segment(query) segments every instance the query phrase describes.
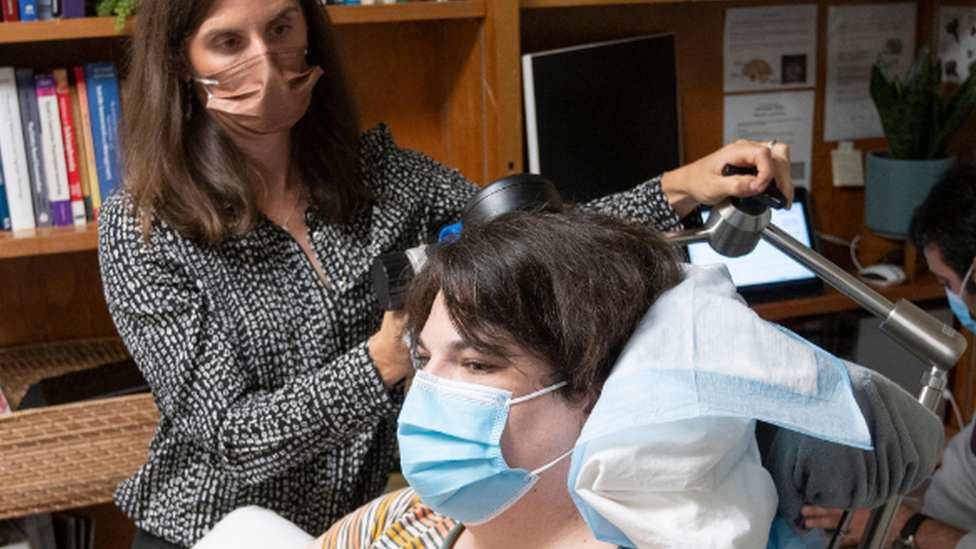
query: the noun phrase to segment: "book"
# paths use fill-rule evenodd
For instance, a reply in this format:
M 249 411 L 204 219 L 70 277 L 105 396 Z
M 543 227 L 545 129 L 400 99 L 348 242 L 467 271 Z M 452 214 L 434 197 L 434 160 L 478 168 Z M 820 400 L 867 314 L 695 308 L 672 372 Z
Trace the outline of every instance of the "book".
M 85 17 L 85 0 L 61 0 L 61 16 L 63 19 L 74 18 L 81 18 Z
M 62 9 L 61 0 L 50 0 L 51 4 L 51 8 L 52 18 L 57 19 L 62 17 Z
M 2 11 L 2 18 L 3 22 L 14 22 L 19 21 L 19 9 L 17 0 L 0 0 L 0 11 Z
M 71 197 L 68 182 L 64 148 L 55 82 L 52 74 L 37 74 L 35 79 L 38 109 L 41 127 L 42 156 L 47 174 L 48 192 L 54 225 L 63 226 L 72 224 Z
M 118 129 L 120 114 L 118 79 L 115 64 L 111 62 L 87 63 L 84 68 L 97 172 L 100 200 L 105 200 L 120 183 Z M 95 215 L 97 221 L 97 207 Z
M 27 157 L 27 161 L 35 223 L 39 228 L 53 225 L 48 188 L 48 176 L 43 159 L 41 132 L 42 128 L 37 107 L 37 99 L 34 75 L 32 69 L 20 68 L 15 70 L 17 82 L 20 111 Z
M 32 549 L 30 544 L 19 519 L 12 519 L 0 521 L 0 549 Z
M 63 140 L 65 163 L 67 170 L 67 179 L 70 195 L 71 213 L 74 224 L 83 226 L 86 222 L 86 211 L 83 198 L 79 160 L 69 85 L 68 75 L 66 69 L 55 69 L 53 72 Z
M 90 221 L 95 221 L 95 213 L 101 205 L 98 180 L 94 150 L 94 143 L 92 133 L 86 82 L 83 67 L 76 67 L 74 71 L 75 75 L 75 88 L 78 96 L 79 110 L 79 119 L 81 123 L 81 133 L 79 142 L 83 143 L 84 156 L 80 162 L 85 166 L 82 173 L 87 173 L 88 193 L 83 188 L 83 195 L 87 197 L 86 207 Z M 85 179 L 82 184 L 85 185 Z
M 90 145 L 86 141 L 78 88 L 77 83 L 71 83 L 69 87 L 73 132 L 75 139 L 77 154 L 77 165 L 80 179 L 83 204 L 87 221 L 93 221 L 89 167 L 87 160 L 88 149 Z
M 21 522 L 30 544 L 33 549 L 57 549 L 54 533 L 53 521 L 50 513 L 37 513 L 39 514 L 28 515 L 21 518 Z
M 79 518 L 76 514 L 69 511 L 52 512 L 52 518 L 55 541 L 58 549 L 81 549 L 77 543 L 77 532 L 79 524 Z
M 19 0 L 19 9 L 20 21 L 37 21 L 37 7 L 36 0 Z
M 11 229 L 16 230 L 35 228 L 35 224 L 26 152 L 17 91 L 15 72 L 14 67 L 0 67 L 0 164 L 2 164 L 11 223 Z
M 95 545 L 95 521 L 91 518 L 83 515 L 79 515 L 80 519 L 78 523 L 79 527 L 78 534 L 78 546 L 82 549 L 94 549 Z
M 7 414 L 11 412 L 10 407 L 2 390 L 2 386 L 0 386 L 0 415 Z
M 10 222 L 9 209 L 7 203 L 5 183 L 3 177 L 2 164 L 0 164 L 0 230 L 11 230 Z
M 50 20 L 54 18 L 52 9 L 52 0 L 36 0 L 37 6 L 38 20 Z

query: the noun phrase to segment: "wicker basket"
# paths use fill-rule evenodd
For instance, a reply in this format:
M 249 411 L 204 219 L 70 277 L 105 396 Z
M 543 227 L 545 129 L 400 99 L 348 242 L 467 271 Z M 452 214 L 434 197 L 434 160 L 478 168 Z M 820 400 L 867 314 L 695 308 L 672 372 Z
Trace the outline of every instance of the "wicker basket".
M 159 413 L 149 393 L 20 411 L 0 417 L 0 519 L 109 502 L 118 483 L 135 472 L 147 460 L 149 443 L 158 421 Z M 30 384 L 53 375 L 80 370 L 123 359 L 128 356 L 118 338 L 102 340 L 88 340 L 1 350 L 0 355 L 0 381 L 13 407 L 17 405 Z
M 12 409 L 16 409 L 30 385 L 49 377 L 92 368 L 108 363 L 124 360 L 129 354 L 121 339 L 115 337 L 67 341 L 0 349 L 0 386 Z

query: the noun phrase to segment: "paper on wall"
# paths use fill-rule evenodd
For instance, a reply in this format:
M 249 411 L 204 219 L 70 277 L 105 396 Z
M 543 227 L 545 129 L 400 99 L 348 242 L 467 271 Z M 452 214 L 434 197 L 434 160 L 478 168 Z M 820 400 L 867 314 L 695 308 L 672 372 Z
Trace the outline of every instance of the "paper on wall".
M 727 9 L 725 15 L 724 50 L 724 92 L 730 92 L 812 87 L 816 84 L 817 5 L 773 6 Z
M 879 53 L 884 53 L 886 60 L 892 64 L 896 73 L 903 75 L 914 57 L 916 8 L 914 3 L 830 6 L 828 12 L 828 48 L 825 108 L 824 141 L 884 137 L 882 126 L 869 92 L 871 66 L 877 59 Z
M 941 6 L 940 11 L 939 44 L 939 57 L 942 62 L 943 70 L 942 81 L 960 83 L 966 79 L 971 64 L 976 63 L 976 7 L 950 6 Z
M 833 181 L 833 186 L 838 187 L 864 186 L 862 151 L 853 148 L 853 143 L 849 141 L 841 141 L 838 145 L 837 149 L 831 150 L 831 157 Z
M 810 173 L 812 154 L 814 111 L 814 91 L 732 95 L 725 96 L 724 109 L 724 142 L 728 143 L 741 138 L 754 141 L 769 141 L 774 139 L 789 145 L 791 156 L 791 173 L 794 185 L 810 189 Z

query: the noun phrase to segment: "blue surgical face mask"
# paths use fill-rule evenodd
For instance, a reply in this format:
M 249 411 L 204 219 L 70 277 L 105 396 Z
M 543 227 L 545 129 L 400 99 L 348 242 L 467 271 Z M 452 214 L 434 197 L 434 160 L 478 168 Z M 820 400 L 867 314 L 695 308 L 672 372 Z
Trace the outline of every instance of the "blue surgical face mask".
M 476 525 L 492 520 L 513 505 L 538 481 L 539 474 L 569 455 L 571 451 L 535 470 L 511 469 L 504 460 L 499 443 L 506 423 L 510 406 L 542 395 L 564 386 L 565 381 L 513 400 L 511 391 L 445 379 L 420 371 L 414 377 L 399 416 L 398 435 L 401 468 L 405 478 L 424 503 L 435 512 L 469 525 Z
M 965 290 L 966 285 L 973 272 L 973 267 L 976 266 L 976 261 L 970 267 L 962 281 L 959 294 L 954 293 L 946 286 L 946 293 L 949 303 L 951 309 L 962 325 L 971 332 L 976 333 L 976 320 L 973 319 L 971 314 L 961 295 Z

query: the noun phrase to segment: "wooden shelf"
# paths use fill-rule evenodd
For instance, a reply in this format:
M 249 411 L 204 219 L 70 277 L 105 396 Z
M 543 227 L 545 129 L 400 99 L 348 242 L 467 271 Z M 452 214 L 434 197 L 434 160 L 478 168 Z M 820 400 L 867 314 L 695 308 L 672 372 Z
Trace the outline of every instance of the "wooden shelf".
M 412 2 L 387 5 L 327 6 L 330 17 L 335 24 L 348 24 L 457 19 L 479 19 L 486 16 L 485 0 L 453 0 L 436 2 Z
M 329 6 L 327 11 L 335 24 L 351 24 L 454 19 L 478 19 L 486 16 L 485 0 L 456 0 L 443 2 L 415 2 L 385 5 L 347 6 Z M 101 38 L 131 35 L 134 30 L 137 18 L 128 18 L 122 31 L 115 31 L 115 17 L 90 17 L 84 18 L 29 22 L 0 23 L 0 44 L 22 43 L 63 40 Z
M 605 6 L 635 4 L 644 4 L 685 3 L 692 2 L 697 3 L 702 2 L 719 1 L 717 0 L 519 0 L 519 7 L 524 9 L 537 8 L 583 7 L 594 6 Z
M 97 246 L 97 224 L 92 222 L 82 226 L 51 227 L 0 233 L 0 259 L 56 254 L 63 253 L 95 250 Z
M 77 39 L 101 38 L 125 35 L 131 35 L 134 29 L 135 19 L 130 17 L 121 31 L 115 31 L 115 17 L 85 18 L 27 22 L 0 23 L 0 44 L 22 43 Z
M 774 321 L 812 315 L 859 309 L 861 306 L 848 297 L 832 287 L 827 286 L 823 295 L 812 297 L 758 304 L 751 306 L 760 316 L 767 320 Z M 936 299 L 945 297 L 945 289 L 933 275 L 927 273 L 918 277 L 916 281 L 878 290 L 883 296 L 893 302 L 903 298 L 913 302 Z

